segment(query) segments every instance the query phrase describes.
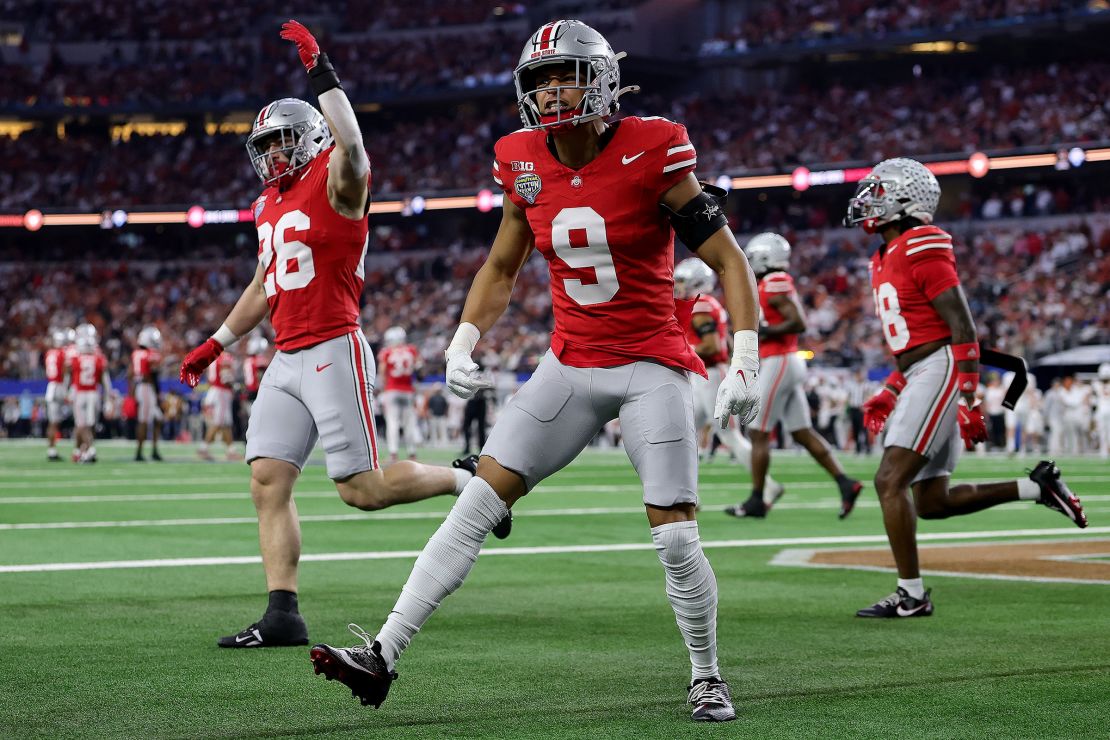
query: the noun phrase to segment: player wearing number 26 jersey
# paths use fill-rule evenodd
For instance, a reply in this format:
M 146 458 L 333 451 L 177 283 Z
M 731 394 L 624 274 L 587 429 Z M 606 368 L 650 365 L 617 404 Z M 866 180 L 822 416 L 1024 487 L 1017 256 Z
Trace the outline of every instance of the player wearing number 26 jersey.
M 294 20 L 283 24 L 281 38 L 294 43 L 321 109 L 293 97 L 277 100 L 260 110 L 246 144 L 251 163 L 266 188 L 253 205 L 258 237 L 258 266 L 252 281 L 215 335 L 187 355 L 181 366 L 181 380 L 194 387 L 223 350 L 270 315 L 277 351 L 261 380 L 248 425 L 246 457 L 251 466 L 251 495 L 258 511 L 270 600 L 264 617 L 239 633 L 218 640 L 220 647 L 254 647 L 307 644 L 307 629 L 297 607 L 297 566 L 301 539 L 291 490 L 319 439 L 324 449 L 327 472 L 346 504 L 368 510 L 460 491 L 472 472 L 403 462 L 384 472 L 379 465 L 370 400 L 376 376 L 372 355 L 358 322 L 368 230 L 370 167 L 358 123 L 333 67 L 309 30 Z
M 717 671 L 715 631 L 716 589 L 713 572 L 700 547 L 696 520 L 697 451 L 690 375 L 705 375 L 704 365 L 685 338 L 691 303 L 674 300 L 674 233 L 722 277 L 727 308 L 737 325 L 736 350 L 717 394 L 715 417 L 725 425 L 732 414 L 746 424 L 755 413 L 758 360 L 754 280 L 715 197 L 704 191 L 692 174 L 698 157 L 682 125 L 657 117 L 605 121 L 618 109 L 620 95 L 636 88 L 621 88 L 618 56 L 598 32 L 579 21 L 558 21 L 544 25 L 527 41 L 515 74 L 518 103 L 525 128 L 497 141 L 491 177 L 504 193 L 502 222 L 487 259 L 472 283 L 458 329 L 446 352 L 448 387 L 465 399 L 490 386 L 471 357 L 478 340 L 506 309 L 518 272 L 534 247 L 549 267 L 555 325 L 549 353 L 503 411 L 482 451 L 477 476 L 467 484 L 455 507 L 419 557 L 399 600 L 375 639 L 359 630 L 367 645 L 347 649 L 318 645 L 310 651 L 317 670 L 348 685 L 365 703 L 380 704 L 388 692 L 397 658 L 441 601 L 462 583 L 490 531 L 518 499 L 548 476 L 569 464 L 610 420 L 620 419 L 626 450 L 640 477 L 652 535 L 666 572 L 667 590 L 691 658 L 690 699 L 695 720 L 735 719 L 728 688 Z
M 913 159 L 897 158 L 880 162 L 862 182 L 850 203 L 844 225 L 860 225 L 869 233 L 881 233 L 883 241 L 870 262 L 872 295 L 882 330 L 897 365 L 880 392 L 864 404 L 864 423 L 874 434 L 886 428 L 883 457 L 874 479 L 899 576 L 895 593 L 856 613 L 862 617 L 896 618 L 932 615 L 933 605 L 919 573 L 914 518 L 940 518 L 971 513 L 1009 501 L 1021 499 L 1035 500 L 1065 515 L 1081 528 L 1088 523 L 1077 498 L 1067 488 L 1054 461 L 1041 461 L 1024 480 L 949 486 L 960 451 L 960 437 L 969 446 L 987 439 L 985 423 L 974 396 L 979 383 L 980 350 L 974 323 L 956 271 L 952 237 L 932 223 L 941 187 L 928 168 Z

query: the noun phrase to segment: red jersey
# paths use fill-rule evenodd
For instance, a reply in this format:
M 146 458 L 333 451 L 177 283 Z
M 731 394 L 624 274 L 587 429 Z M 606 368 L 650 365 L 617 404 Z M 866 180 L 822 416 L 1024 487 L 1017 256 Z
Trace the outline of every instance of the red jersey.
M 769 302 L 774 296 L 796 297 L 793 278 L 785 272 L 776 271 L 765 274 L 758 282 L 758 292 L 761 312 L 764 323 L 774 325 L 785 321 L 784 316 Z M 798 347 L 798 334 L 786 334 L 782 335 L 759 337 L 759 353 L 761 358 L 788 354 L 796 352 Z
M 72 355 L 70 369 L 73 386 L 76 391 L 96 391 L 99 385 L 107 364 L 105 356 L 98 350 L 90 353 L 81 353 Z
M 138 383 L 147 381 L 151 374 L 158 369 L 162 362 L 162 357 L 159 351 L 140 347 L 134 350 L 131 355 L 131 373 Z
M 268 187 L 253 204 L 259 244 L 258 259 L 265 271 L 264 288 L 270 308 L 270 319 L 275 331 L 275 345 L 279 350 L 289 351 L 314 345 L 357 329 L 364 274 L 363 262 L 368 245 L 368 221 L 366 215 L 354 220 L 343 217 L 332 208 L 327 196 L 327 171 L 333 147 L 320 153 L 299 173 L 291 186 L 283 192 L 275 186 Z
M 870 265 L 870 277 L 876 311 L 889 347 L 896 356 L 919 345 L 951 337 L 951 329 L 930 302 L 945 290 L 961 284 L 956 273 L 952 241 L 948 234 L 936 226 L 926 225 L 908 230 L 872 255 Z
M 564 166 L 548 149 L 546 131 L 523 129 L 500 139 L 495 146 L 494 179 L 510 201 L 524 212 L 535 238 L 535 246 L 549 264 L 554 319 L 551 348 L 560 361 L 574 367 L 611 367 L 647 359 L 678 369 L 705 373 L 703 364 L 686 340 L 685 325 L 678 320 L 673 292 L 674 234 L 665 212 L 658 205 L 663 194 L 694 170 L 696 154 L 683 126 L 659 117 L 628 117 L 617 123 L 608 143 L 594 160 L 577 170 Z
M 210 386 L 217 388 L 230 389 L 230 385 L 234 382 L 234 368 L 232 359 L 228 354 L 223 353 L 208 367 L 207 374 L 207 379 Z
M 726 310 L 716 298 L 711 295 L 700 295 L 692 306 L 691 315 L 708 314 L 716 325 L 716 332 L 718 339 L 718 350 L 707 363 L 712 365 L 729 364 L 730 358 L 728 349 L 729 323 L 729 316 Z M 688 322 L 686 329 L 687 340 L 693 348 L 701 343 L 701 337 L 694 331 L 693 322 Z
M 65 367 L 67 360 L 72 357 L 66 348 L 53 348 L 46 351 L 44 355 L 44 363 L 46 378 L 48 382 L 54 382 L 59 383 L 64 380 Z
M 416 347 L 410 344 L 385 347 L 379 354 L 379 361 L 384 370 L 385 380 L 384 391 L 414 392 L 414 373 L 419 360 L 419 353 Z
M 269 359 L 264 353 L 247 357 L 244 363 L 244 378 L 246 390 L 251 393 L 257 392 L 260 386 L 262 377 L 269 364 Z

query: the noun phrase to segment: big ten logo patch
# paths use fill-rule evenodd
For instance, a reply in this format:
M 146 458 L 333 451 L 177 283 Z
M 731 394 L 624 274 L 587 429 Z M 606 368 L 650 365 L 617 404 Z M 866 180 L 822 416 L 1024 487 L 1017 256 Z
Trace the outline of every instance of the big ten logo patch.
M 535 168 L 534 163 L 530 161 L 514 161 L 511 162 L 511 171 L 516 172 L 532 172 Z

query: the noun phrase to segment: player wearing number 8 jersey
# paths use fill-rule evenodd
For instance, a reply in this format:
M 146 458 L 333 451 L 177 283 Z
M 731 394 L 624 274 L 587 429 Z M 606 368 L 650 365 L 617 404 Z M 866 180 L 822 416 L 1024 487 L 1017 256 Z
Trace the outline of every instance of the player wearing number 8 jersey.
M 898 369 L 886 379 L 885 387 L 863 406 L 865 423 L 874 434 L 885 428 L 884 453 L 874 480 L 896 565 L 899 585 L 893 594 L 858 612 L 858 616 L 895 618 L 931 615 L 934 608 L 920 576 L 915 529 L 916 516 L 932 519 L 972 513 L 1001 503 L 1023 499 L 1035 500 L 1062 513 L 1081 528 L 1088 525 L 1079 501 L 1068 489 L 1053 461 L 1041 461 L 1026 479 L 996 483 L 949 485 L 960 450 L 960 437 L 969 445 L 986 440 L 986 426 L 975 400 L 980 353 L 975 326 L 955 268 L 952 237 L 931 223 L 941 193 L 936 179 L 924 165 L 911 159 L 897 158 L 879 163 L 860 185 L 848 208 L 845 225 L 860 225 L 869 233 L 881 233 L 884 242 L 871 258 L 870 271 L 876 310 Z
M 715 198 L 704 191 L 693 175 L 697 155 L 682 126 L 662 118 L 629 118 L 606 124 L 627 89 L 620 86 L 618 56 L 597 31 L 577 21 L 558 21 L 544 25 L 527 43 L 515 73 L 518 101 L 525 128 L 497 142 L 492 177 L 505 193 L 502 222 L 489 256 L 475 278 L 463 310 L 461 325 L 446 352 L 448 386 L 466 399 L 490 384 L 479 376 L 471 355 L 479 338 L 507 308 L 518 272 L 534 248 L 549 264 L 555 325 L 549 353 L 501 414 L 482 452 L 477 477 L 469 482 L 452 511 L 420 555 L 398 601 L 376 638 L 359 631 L 367 645 L 353 648 L 314 647 L 310 653 L 317 670 L 346 683 L 365 703 L 380 704 L 389 689 L 396 660 L 442 600 L 461 585 L 493 525 L 531 488 L 572 461 L 606 423 L 619 417 L 627 452 L 642 481 L 648 521 L 666 576 L 666 589 L 690 655 L 692 678 L 689 696 L 695 720 L 727 720 L 735 717 L 727 685 L 720 677 L 716 654 L 716 586 L 712 569 L 701 550 L 696 519 L 697 452 L 690 375 L 706 371 L 684 336 L 691 302 L 675 303 L 673 241 L 675 233 L 721 276 L 727 309 L 737 325 L 736 350 L 716 397 L 718 424 L 735 415 L 745 424 L 758 408 L 755 280 Z
M 254 168 L 267 188 L 253 205 L 259 240 L 258 265 L 254 278 L 215 335 L 184 358 L 180 379 L 195 387 L 202 373 L 227 347 L 269 315 L 275 331 L 277 352 L 263 377 L 251 414 L 247 435 L 247 459 L 251 466 L 251 491 L 259 519 L 260 542 L 270 599 L 265 616 L 236 635 L 219 639 L 222 648 L 307 644 L 307 629 L 297 609 L 297 572 L 300 550 L 299 524 L 292 488 L 319 437 L 325 450 L 327 470 L 344 502 L 365 511 L 460 491 L 473 473 L 404 462 L 383 470 L 379 467 L 370 401 L 375 379 L 373 358 L 358 322 L 368 228 L 370 167 L 356 118 L 333 68 L 307 28 L 292 20 L 283 26 L 281 37 L 295 43 L 323 113 L 302 100 L 286 98 L 267 105 L 257 116 L 246 145 Z

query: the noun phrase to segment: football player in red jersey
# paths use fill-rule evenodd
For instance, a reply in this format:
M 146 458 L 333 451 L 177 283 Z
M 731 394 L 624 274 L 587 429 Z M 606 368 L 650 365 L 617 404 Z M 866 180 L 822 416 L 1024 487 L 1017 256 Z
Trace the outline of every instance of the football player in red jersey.
M 60 425 L 64 417 L 64 409 L 68 392 L 66 385 L 67 368 L 76 352 L 74 345 L 76 335 L 74 329 L 57 329 L 52 332 L 51 338 L 53 346 L 44 353 L 44 368 L 47 381 L 47 387 L 45 396 L 47 416 L 48 461 L 55 462 L 61 460 L 56 445 Z
M 968 445 L 987 440 L 986 424 L 974 394 L 979 384 L 980 349 L 973 320 L 956 269 L 951 236 L 931 223 L 941 194 L 936 178 L 924 165 L 910 158 L 883 160 L 861 181 L 844 222 L 881 235 L 884 242 L 871 257 L 870 272 L 875 308 L 897 366 L 883 388 L 863 406 L 865 425 L 876 434 L 885 428 L 884 452 L 874 480 L 898 573 L 896 592 L 857 613 L 861 617 L 898 618 L 932 615 L 934 607 L 921 579 L 916 542 L 916 518 L 935 519 L 967 514 L 1010 501 L 1033 500 L 1062 513 L 1081 528 L 1088 524 L 1079 501 L 1067 488 L 1054 461 L 1041 461 L 1025 479 L 994 483 L 949 485 L 960 452 L 960 438 Z
M 159 374 L 162 361 L 161 348 L 162 340 L 160 330 L 153 326 L 147 326 L 140 331 L 137 342 L 138 346 L 131 354 L 131 391 L 137 403 L 137 425 L 136 430 L 137 444 L 135 461 L 144 461 L 143 448 L 149 427 L 152 437 L 152 460 L 161 461 L 158 444 L 162 416 L 159 393 Z
M 387 444 L 392 462 L 397 462 L 401 430 L 403 427 L 409 459 L 415 459 L 417 449 L 422 440 L 417 420 L 414 377 L 422 362 L 418 349 L 406 341 L 407 336 L 403 327 L 393 325 L 384 334 L 385 347 L 378 356 L 380 373 L 385 379 L 385 386 L 379 397 L 385 418 L 387 435 Z
M 75 428 L 73 462 L 92 463 L 98 462 L 95 444 L 95 428 L 99 414 L 108 401 L 108 394 L 111 388 L 106 359 L 99 349 L 97 329 L 92 325 L 87 323 L 77 327 L 75 345 L 76 351 L 70 358 L 66 373 L 72 381 L 74 418 Z
M 292 488 L 319 438 L 325 449 L 327 472 L 344 502 L 366 511 L 461 491 L 477 461 L 456 461 L 456 470 L 403 461 L 383 471 L 379 465 L 370 402 L 374 381 L 374 362 L 358 323 L 367 244 L 370 166 L 355 115 L 332 66 L 308 29 L 292 20 L 283 25 L 281 37 L 295 44 L 323 113 L 302 100 L 287 98 L 268 104 L 256 117 L 246 148 L 265 189 L 253 205 L 259 241 L 258 266 L 253 279 L 217 332 L 183 359 L 181 380 L 194 388 L 204 370 L 231 344 L 270 315 L 277 351 L 265 373 L 248 423 L 246 457 L 251 467 L 251 492 L 259 519 L 260 542 L 270 599 L 264 618 L 236 634 L 218 640 L 221 647 L 254 647 L 307 644 L 307 628 L 297 608 L 297 579 L 301 537 Z M 498 528 L 499 536 L 508 536 L 508 519 Z
M 735 719 L 727 684 L 720 677 L 716 655 L 716 581 L 700 544 L 696 519 L 697 449 L 690 373 L 705 375 L 704 365 L 684 337 L 690 302 L 677 305 L 673 293 L 673 239 L 676 234 L 720 275 L 727 307 L 737 326 L 734 357 L 718 392 L 715 415 L 723 426 L 733 414 L 746 424 L 758 407 L 757 305 L 754 278 L 716 200 L 692 175 L 697 156 L 683 126 L 658 117 L 605 121 L 617 111 L 621 88 L 617 54 L 597 31 L 576 20 L 543 25 L 527 42 L 514 76 L 524 128 L 497 141 L 492 178 L 504 190 L 503 219 L 487 260 L 475 276 L 456 333 L 446 351 L 448 386 L 464 399 L 489 386 L 471 357 L 477 342 L 506 309 L 520 268 L 534 248 L 549 262 L 555 327 L 551 348 L 534 373 L 503 410 L 483 450 L 477 473 L 421 554 L 398 601 L 375 638 L 359 630 L 365 645 L 348 649 L 317 645 L 309 652 L 317 671 L 344 682 L 365 703 L 381 705 L 395 674 L 393 665 L 440 602 L 463 582 L 489 532 L 515 502 L 546 477 L 568 465 L 609 421 L 619 417 L 627 453 L 642 480 L 648 522 L 666 577 L 666 591 L 690 654 L 692 679 L 689 694 L 695 721 Z
M 243 362 L 244 384 L 247 395 L 247 401 L 252 404 L 256 400 L 260 387 L 262 378 L 270 362 L 270 357 L 268 353 L 269 343 L 265 336 L 255 335 L 249 338 L 247 344 L 247 356 Z
M 748 471 L 752 471 L 752 445 L 734 424 L 722 429 L 712 423 L 717 388 L 728 371 L 730 326 L 728 312 L 712 294 L 717 281 L 716 273 L 698 257 L 691 257 L 677 264 L 674 275 L 676 299 L 694 300 L 690 320 L 686 325 L 687 341 L 705 364 L 708 378 L 692 374 L 695 424 L 700 440 L 704 438 L 708 448 L 715 433 Z M 768 474 L 765 480 L 769 498 L 777 499 L 783 494 L 783 486 Z
M 202 459 L 210 461 L 214 459 L 208 448 L 217 437 L 221 437 L 225 445 L 225 455 L 227 460 L 239 459 L 234 450 L 232 433 L 234 396 L 233 385 L 235 381 L 235 363 L 229 353 L 219 355 L 207 369 L 208 388 L 202 402 L 202 406 L 206 427 L 205 435 L 198 448 L 198 454 Z
M 763 518 L 777 498 L 773 489 L 764 485 L 770 462 L 770 438 L 778 424 L 822 466 L 837 483 L 841 497 L 839 517 L 843 519 L 851 512 L 862 488 L 859 481 L 846 476 L 831 448 L 812 428 L 809 405 L 804 392 L 806 365 L 798 354 L 798 336 L 806 330 L 804 313 L 795 291 L 792 277 L 787 272 L 791 248 L 788 241 L 779 234 L 764 232 L 753 237 L 744 248 L 757 277 L 762 320 L 760 325 L 761 401 L 760 413 L 748 431 L 752 441 L 753 488 L 750 498 L 741 504 L 727 508 L 726 512 L 734 516 Z

